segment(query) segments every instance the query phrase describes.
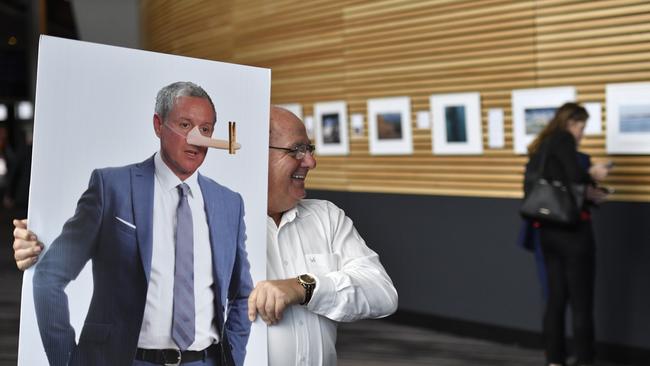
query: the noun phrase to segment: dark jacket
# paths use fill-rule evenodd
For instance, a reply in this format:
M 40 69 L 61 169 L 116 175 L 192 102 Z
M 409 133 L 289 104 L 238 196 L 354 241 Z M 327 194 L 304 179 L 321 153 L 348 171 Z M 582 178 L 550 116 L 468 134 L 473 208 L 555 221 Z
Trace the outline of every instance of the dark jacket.
M 576 141 L 572 134 L 567 131 L 557 131 L 546 138 L 542 143 L 539 148 L 531 157 L 526 167 L 526 173 L 524 185 L 524 192 L 527 193 L 530 187 L 534 176 L 540 170 L 542 161 L 545 158 L 542 177 L 550 181 L 559 181 L 567 185 L 571 183 L 590 184 L 593 182 L 588 172 L 588 164 L 581 164 L 577 150 Z

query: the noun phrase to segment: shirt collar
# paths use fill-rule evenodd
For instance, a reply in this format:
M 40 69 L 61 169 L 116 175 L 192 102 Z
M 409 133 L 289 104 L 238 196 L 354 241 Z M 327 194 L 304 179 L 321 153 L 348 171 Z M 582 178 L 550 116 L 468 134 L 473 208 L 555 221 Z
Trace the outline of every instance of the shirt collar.
M 194 196 L 193 192 L 197 192 L 200 188 L 198 181 L 198 172 L 196 171 L 184 181 L 182 181 L 178 178 L 161 158 L 161 152 L 159 151 L 154 155 L 155 176 L 164 192 L 168 192 L 172 190 L 177 190 L 177 186 L 182 183 L 186 183 L 190 189 L 190 196 Z
M 297 206 L 283 213 L 281 220 L 281 225 L 294 221 L 298 215 L 298 206 Z
M 302 204 L 301 200 L 296 206 L 284 212 L 282 216 L 281 221 L 279 227 L 281 227 L 286 224 L 290 223 L 296 220 L 304 217 L 309 216 L 310 212 Z

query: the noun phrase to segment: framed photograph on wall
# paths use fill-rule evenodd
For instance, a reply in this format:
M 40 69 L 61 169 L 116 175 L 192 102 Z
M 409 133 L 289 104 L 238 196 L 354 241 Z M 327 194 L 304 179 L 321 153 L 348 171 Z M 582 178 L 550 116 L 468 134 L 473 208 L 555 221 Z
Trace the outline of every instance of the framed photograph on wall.
M 314 119 L 315 125 L 317 153 L 320 155 L 349 155 L 349 146 L 347 108 L 346 102 L 342 101 L 334 101 L 332 102 L 323 102 L 314 104 Z
M 556 109 L 566 102 L 573 102 L 576 98 L 576 91 L 574 87 L 565 87 L 540 88 L 532 89 L 521 89 L 512 91 L 512 106 L 513 138 L 514 152 L 517 154 L 526 154 L 528 146 L 536 136 L 554 116 Z
M 483 150 L 481 120 L 480 93 L 457 93 L 455 94 L 435 94 L 430 96 L 430 104 L 432 119 L 432 154 L 463 155 L 482 154 Z
M 610 84 L 606 85 L 606 106 L 607 114 L 606 137 L 606 149 L 608 154 L 650 154 L 650 83 L 646 82 L 632 83 Z
M 367 103 L 367 107 L 369 131 L 369 149 L 371 155 L 396 155 L 413 154 L 410 97 L 392 97 L 390 98 L 381 98 L 369 99 Z

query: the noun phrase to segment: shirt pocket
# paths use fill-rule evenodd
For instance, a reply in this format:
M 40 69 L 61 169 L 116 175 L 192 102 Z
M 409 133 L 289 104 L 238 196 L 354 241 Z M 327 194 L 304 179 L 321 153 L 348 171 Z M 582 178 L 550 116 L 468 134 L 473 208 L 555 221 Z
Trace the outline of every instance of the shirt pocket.
M 305 259 L 307 266 L 309 272 L 315 275 L 322 275 L 339 270 L 340 259 L 338 254 L 332 254 L 328 253 L 324 254 L 320 253 L 318 254 L 305 254 Z

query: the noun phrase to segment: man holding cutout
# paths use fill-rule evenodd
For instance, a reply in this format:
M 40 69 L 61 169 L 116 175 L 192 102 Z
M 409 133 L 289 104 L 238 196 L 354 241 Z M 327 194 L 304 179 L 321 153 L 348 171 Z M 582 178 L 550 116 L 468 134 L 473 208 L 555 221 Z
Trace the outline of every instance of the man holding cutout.
M 306 195 L 304 183 L 309 171 L 316 166 L 313 150 L 303 124 L 293 113 L 279 107 L 271 107 L 267 224 L 267 280 L 259 282 L 248 299 L 248 315 L 252 322 L 258 315 L 269 325 L 268 336 L 269 366 L 291 366 L 298 365 L 331 366 L 337 364 L 335 347 L 337 322 L 348 322 L 366 318 L 380 318 L 391 314 L 397 309 L 397 292 L 379 261 L 378 255 L 367 247 L 350 220 L 343 211 L 328 201 L 303 199 Z M 18 268 L 25 269 L 35 263 L 39 246 L 35 235 L 27 230 L 25 222 L 15 221 L 14 246 Z

